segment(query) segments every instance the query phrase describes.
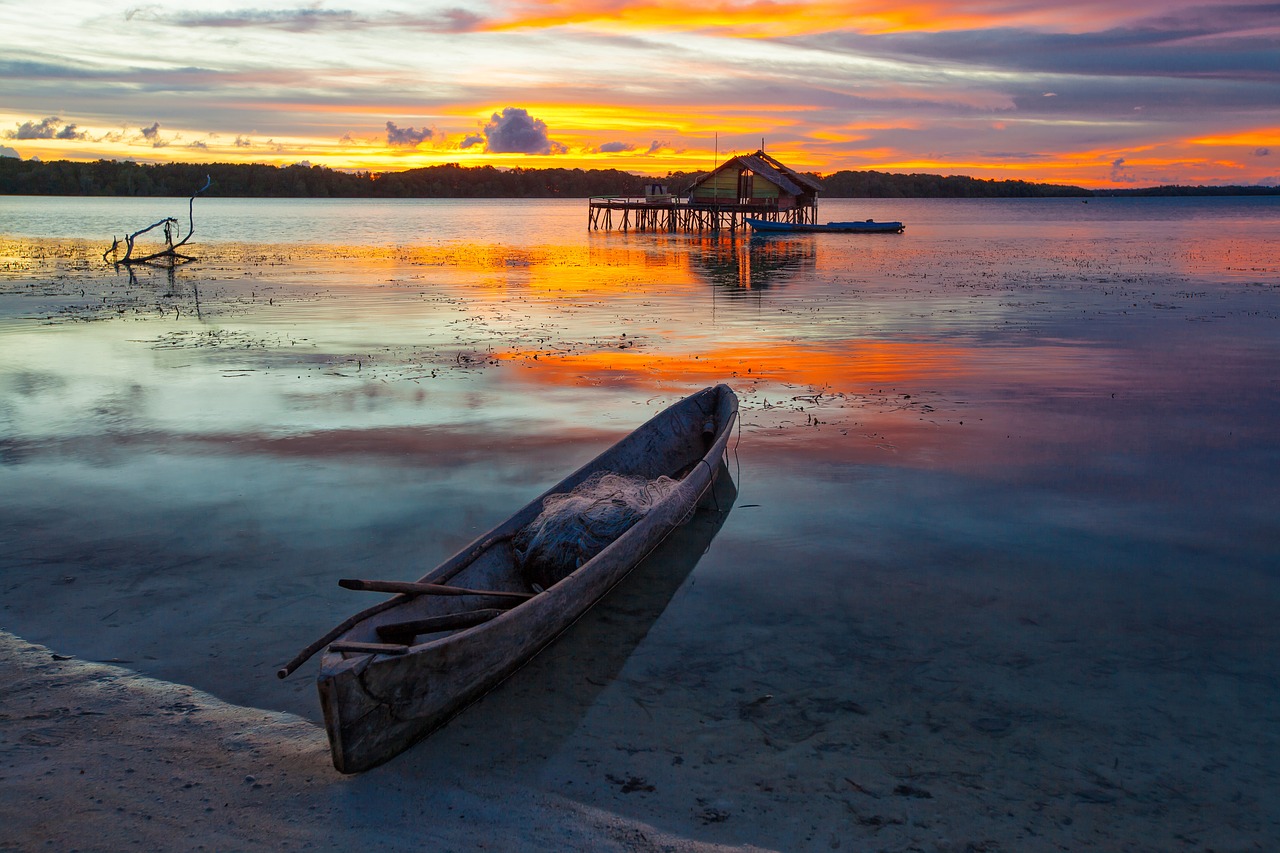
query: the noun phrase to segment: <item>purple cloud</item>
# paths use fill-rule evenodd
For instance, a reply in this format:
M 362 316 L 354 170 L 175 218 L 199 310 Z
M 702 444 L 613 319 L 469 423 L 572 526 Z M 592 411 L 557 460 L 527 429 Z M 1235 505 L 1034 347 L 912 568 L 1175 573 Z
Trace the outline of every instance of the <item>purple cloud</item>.
M 424 128 L 419 131 L 412 127 L 400 128 L 390 121 L 386 121 L 387 145 L 402 147 L 416 147 L 434 135 L 430 128 Z
M 77 131 L 75 123 L 67 123 L 60 130 L 57 126 L 62 120 L 56 116 L 51 116 L 38 121 L 28 121 L 19 125 L 17 131 L 8 131 L 4 132 L 4 138 L 25 140 L 42 139 L 75 140 L 86 138 L 87 133 Z
M 493 153 L 518 153 L 544 155 L 565 153 L 568 149 L 564 145 L 549 138 L 547 125 L 542 120 L 531 117 L 523 108 L 506 107 L 501 114 L 495 112 L 483 130 L 487 145 L 486 150 Z
M 152 126 L 140 128 L 143 137 L 155 148 L 161 148 L 168 146 L 168 141 L 162 138 L 159 133 L 160 126 L 158 122 L 154 122 Z

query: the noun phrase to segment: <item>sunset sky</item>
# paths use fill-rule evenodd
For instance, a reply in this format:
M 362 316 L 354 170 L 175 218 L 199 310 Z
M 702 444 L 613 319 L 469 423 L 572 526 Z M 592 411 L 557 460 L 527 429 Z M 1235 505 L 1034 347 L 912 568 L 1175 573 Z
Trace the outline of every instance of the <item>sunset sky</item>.
M 1104 186 L 1280 183 L 1280 3 L 1155 0 L 956 0 L 948 2 L 590 0 L 443 2 L 173 0 L 0 0 L 0 154 L 41 159 L 296 163 L 387 171 L 451 162 L 533 167 L 616 168 L 649 175 L 709 168 L 720 157 L 761 147 L 792 167 L 826 173 L 843 169 L 952 174 Z

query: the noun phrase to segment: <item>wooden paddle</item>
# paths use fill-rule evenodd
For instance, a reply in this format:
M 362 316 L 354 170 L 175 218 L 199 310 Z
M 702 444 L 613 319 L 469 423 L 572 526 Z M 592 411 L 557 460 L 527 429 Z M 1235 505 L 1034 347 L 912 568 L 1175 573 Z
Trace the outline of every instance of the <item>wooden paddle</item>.
M 354 590 L 396 593 L 410 595 L 446 595 L 450 596 L 473 595 L 498 596 L 526 600 L 534 597 L 535 593 L 511 591 L 478 590 L 441 584 L 414 582 L 352 579 L 342 579 L 337 582 L 343 588 Z
M 522 601 L 533 598 L 535 594 L 509 591 L 496 591 L 476 590 L 440 584 L 352 579 L 341 579 L 338 584 L 344 588 L 356 590 L 389 592 L 412 596 L 425 594 L 446 595 L 482 595 L 504 597 L 515 600 L 498 606 L 513 607 Z M 313 655 L 368 616 L 401 603 L 404 599 L 388 599 L 380 604 L 348 618 L 304 649 L 277 671 L 277 676 L 283 680 Z
M 409 649 L 408 645 L 346 641 L 332 642 L 329 647 L 330 652 L 340 652 L 368 654 L 402 655 L 407 653 Z

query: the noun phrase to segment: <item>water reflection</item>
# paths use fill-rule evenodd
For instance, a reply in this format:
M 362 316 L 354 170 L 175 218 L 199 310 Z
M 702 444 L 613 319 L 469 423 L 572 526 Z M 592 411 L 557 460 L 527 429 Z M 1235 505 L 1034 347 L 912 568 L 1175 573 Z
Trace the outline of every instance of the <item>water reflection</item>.
M 694 268 L 703 279 L 714 285 L 736 291 L 762 290 L 771 286 L 785 284 L 794 279 L 814 272 L 818 262 L 817 242 L 811 238 L 779 236 L 770 238 L 722 234 L 696 237 L 691 241 L 690 250 Z
M 1203 802 L 1225 802 L 1247 786 L 1243 810 L 1280 791 L 1273 774 L 1237 786 L 1240 768 L 1198 772 L 1267 747 L 1257 766 L 1278 763 L 1255 709 L 1277 705 L 1276 459 L 1279 231 L 1243 216 L 1203 225 L 1120 220 L 1100 203 L 987 221 L 952 203 L 903 209 L 857 213 L 913 221 L 903 240 L 724 240 L 685 235 L 543 233 L 531 241 L 460 234 L 448 245 L 207 246 L 198 265 L 130 282 L 75 245 L 0 240 L 0 570 L 5 626 L 66 653 L 124 660 L 166 678 L 209 685 L 225 699 L 316 714 L 311 684 L 274 679 L 277 663 L 352 609 L 333 579 L 363 573 L 413 578 L 679 395 L 727 379 L 742 398 L 743 501 L 607 689 L 558 693 L 595 709 L 551 730 L 566 779 L 579 778 L 594 802 L 661 824 L 679 796 L 736 799 L 707 832 L 747 827 L 726 843 L 768 843 L 749 827 L 843 816 L 872 803 L 889 828 L 914 804 L 894 789 L 909 784 L 965 812 L 952 778 L 974 778 L 1009 801 L 1048 803 L 1037 832 L 1078 820 L 1071 794 L 1113 777 L 1117 809 L 1156 802 L 1147 767 Z M 653 783 L 654 797 L 609 798 L 602 773 Z M 580 671 L 576 653 L 546 660 L 570 682 Z M 1027 759 L 1017 774 L 981 762 L 992 754 Z M 944 758 L 950 776 L 904 779 Z M 1193 736 L 1205 761 L 1173 762 Z M 876 743 L 874 774 L 850 773 Z
M 536 764 L 546 760 L 577 729 L 602 692 L 611 685 L 684 586 L 730 516 L 738 492 L 727 465 L 722 461 L 712 493 L 689 522 L 678 528 L 622 582 L 559 639 L 506 682 L 433 736 L 430 748 L 412 750 L 396 760 L 403 772 L 423 771 L 478 760 L 453 754 L 477 736 L 503 738 L 522 747 L 512 761 L 519 764 Z
M 860 394 L 873 387 L 918 387 L 921 382 L 952 382 L 983 369 L 981 356 L 964 347 L 941 344 L 865 340 L 833 341 L 818 340 L 708 346 L 689 352 L 649 352 L 642 350 L 582 351 L 541 358 L 537 370 L 517 376 L 523 382 L 553 386 L 573 385 L 575 377 L 586 377 L 651 393 L 692 384 L 705 384 L 727 377 L 747 391 L 777 389 L 776 399 L 801 394 L 833 397 Z M 527 363 L 532 356 L 526 352 L 511 351 L 496 354 L 496 358 Z
M 157 273 L 165 288 L 164 292 L 158 295 L 158 307 L 173 307 L 176 313 L 182 311 L 184 302 L 188 310 L 199 319 L 203 319 L 200 300 L 199 283 L 200 274 L 198 270 L 189 271 L 180 278 L 179 271 L 188 264 L 198 263 L 196 259 L 188 258 L 178 263 L 147 263 L 132 265 L 112 264 L 118 274 L 122 269 L 127 273 L 129 289 L 136 291 L 144 286 L 154 289 L 156 285 Z M 144 273 L 143 278 L 139 279 L 139 272 Z
M 13 454 L 0 445 L 0 535 L 8 545 L 0 560 L 6 596 L 0 607 L 7 629 L 33 640 L 42 639 L 86 659 L 126 661 L 141 672 L 202 687 L 231 702 L 277 708 L 318 720 L 313 686 L 303 677 L 281 684 L 272 667 L 294 655 L 299 645 L 351 613 L 353 602 L 335 580 L 356 571 L 415 578 L 619 437 L 618 430 L 505 428 L 487 418 L 473 427 L 338 431 L 288 437 L 252 433 L 194 436 L 124 430 L 112 435 L 17 442 Z M 681 535 L 658 564 L 662 576 L 669 559 L 687 573 L 715 531 L 698 524 L 687 535 L 708 535 L 700 545 L 681 551 Z M 731 493 L 722 493 L 721 511 L 731 507 Z

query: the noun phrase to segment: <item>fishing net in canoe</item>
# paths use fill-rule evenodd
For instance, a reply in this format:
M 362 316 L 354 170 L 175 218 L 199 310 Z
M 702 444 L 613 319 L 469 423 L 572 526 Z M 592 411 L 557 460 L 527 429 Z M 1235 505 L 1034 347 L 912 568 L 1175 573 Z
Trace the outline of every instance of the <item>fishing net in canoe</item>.
M 679 485 L 679 481 L 663 476 L 653 480 L 607 472 L 596 472 L 569 492 L 549 495 L 544 501 L 541 513 L 516 533 L 513 542 L 516 555 L 526 580 L 544 589 L 553 585 L 596 555 L 644 516 Z

